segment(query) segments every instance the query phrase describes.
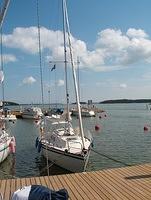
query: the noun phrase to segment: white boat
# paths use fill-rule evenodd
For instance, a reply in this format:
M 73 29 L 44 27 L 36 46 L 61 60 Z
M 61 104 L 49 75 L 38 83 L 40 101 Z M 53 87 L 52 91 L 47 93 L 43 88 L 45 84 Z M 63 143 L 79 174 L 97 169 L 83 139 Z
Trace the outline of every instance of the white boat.
M 45 127 L 43 129 L 41 126 L 41 135 L 38 139 L 37 137 L 36 146 L 40 152 L 41 151 L 42 151 L 42 155 L 46 158 L 47 158 L 53 163 L 69 171 L 74 172 L 81 172 L 86 170 L 86 168 L 88 161 L 90 153 L 90 149 L 91 139 L 84 137 L 84 149 L 82 139 L 80 135 L 79 129 L 73 129 L 73 128 L 70 122 L 70 124 L 66 121 L 61 121 L 60 119 L 53 121 L 48 121 L 51 119 L 46 117 L 44 123 Z
M 41 108 L 37 107 L 31 107 L 27 108 L 24 108 L 22 112 L 22 118 L 29 119 L 38 119 L 42 117 L 43 115 Z
M 81 116 L 84 117 L 95 117 L 95 112 L 93 110 L 88 108 L 82 107 L 81 110 Z M 71 111 L 73 116 L 78 116 L 78 110 L 76 108 L 72 108 Z
M 11 110 L 3 109 L 1 109 L 0 112 L 0 120 L 2 120 L 8 122 L 15 122 L 17 119 L 15 115 L 13 114 L 12 114 Z
M 80 172 L 85 171 L 88 161 L 90 153 L 92 140 L 86 136 L 85 136 L 83 128 L 80 105 L 78 89 L 75 69 L 71 47 L 71 36 L 68 21 L 67 9 L 66 4 L 66 0 L 62 0 L 63 15 L 64 37 L 64 54 L 65 74 L 66 92 L 67 110 L 66 119 L 62 120 L 59 118 L 55 118 L 55 120 L 51 118 L 48 123 L 48 118 L 41 121 L 41 125 L 40 128 L 41 134 L 36 140 L 36 145 L 37 146 L 39 153 L 41 149 L 42 154 L 46 159 L 59 166 L 63 168 L 72 172 Z M 73 76 L 75 91 L 76 100 L 78 111 L 78 117 L 79 127 L 74 129 L 72 126 L 70 117 L 69 106 L 69 99 L 67 79 L 67 63 L 71 63 L 72 67 Z M 68 52 L 70 55 L 70 62 L 67 61 L 67 42 L 66 40 L 68 36 L 68 45 L 70 52 Z
M 0 163 L 1 163 L 7 158 L 10 153 L 15 153 L 15 146 L 16 146 L 15 142 L 15 138 L 11 136 L 7 133 L 7 130 L 2 126 L 5 126 L 1 124 L 4 124 L 4 121 L 0 120 Z

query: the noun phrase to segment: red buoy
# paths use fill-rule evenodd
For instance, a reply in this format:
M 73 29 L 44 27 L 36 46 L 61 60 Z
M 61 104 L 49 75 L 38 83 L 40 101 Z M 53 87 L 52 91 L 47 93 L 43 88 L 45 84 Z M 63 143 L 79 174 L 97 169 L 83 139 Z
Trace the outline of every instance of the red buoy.
M 100 128 L 99 125 L 95 125 L 95 129 L 97 132 Z
M 146 126 L 144 126 L 144 131 L 148 131 L 150 129 Z

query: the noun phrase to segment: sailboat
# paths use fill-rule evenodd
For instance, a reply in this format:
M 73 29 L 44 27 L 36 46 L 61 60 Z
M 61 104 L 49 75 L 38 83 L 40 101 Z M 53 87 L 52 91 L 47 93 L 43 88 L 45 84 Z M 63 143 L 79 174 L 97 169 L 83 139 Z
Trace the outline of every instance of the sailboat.
M 64 57 L 65 71 L 66 93 L 67 109 L 67 113 L 64 118 L 56 119 L 50 122 L 45 118 L 41 121 L 40 132 L 40 136 L 36 140 L 36 146 L 43 156 L 53 163 L 69 171 L 74 172 L 80 172 L 85 171 L 88 162 L 91 149 L 92 137 L 85 136 L 83 128 L 80 105 L 78 88 L 75 69 L 73 57 L 73 53 L 71 47 L 71 37 L 69 25 L 67 9 L 66 0 L 62 0 L 63 22 L 64 44 Z M 70 52 L 70 62 L 72 66 L 72 69 L 74 84 L 76 100 L 78 112 L 78 117 L 79 125 L 78 129 L 74 129 L 71 122 L 70 118 L 69 105 L 68 82 L 67 75 L 67 64 L 69 63 L 67 60 L 67 37 L 68 39 L 68 44 Z
M 4 120 L 0 120 L 0 163 L 1 163 L 7 158 L 10 153 L 15 153 L 15 148 L 16 144 L 15 142 L 15 138 L 14 136 L 10 136 L 7 129 L 5 127 L 5 122 Z
M 10 3 L 10 0 L 5 0 L 0 12 L 0 33 L 1 31 L 0 35 L 1 49 L 0 47 L 1 51 L 1 63 L 0 78 L 0 82 L 2 85 L 2 91 L 3 101 L 1 102 L 0 103 L 0 120 L 8 122 L 9 121 L 13 121 L 13 122 L 17 119 L 16 116 L 11 113 L 10 110 L 4 109 L 4 83 L 3 84 L 4 79 L 3 64 L 3 59 L 2 44 L 3 43 L 2 38 L 2 27 L 6 13 Z

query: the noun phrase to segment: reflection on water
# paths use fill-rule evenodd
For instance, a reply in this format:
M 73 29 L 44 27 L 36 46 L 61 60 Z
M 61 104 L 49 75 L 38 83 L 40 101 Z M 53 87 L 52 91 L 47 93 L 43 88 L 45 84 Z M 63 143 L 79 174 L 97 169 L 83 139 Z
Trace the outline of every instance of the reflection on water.
M 7 159 L 2 163 L 1 162 L 0 169 L 0 179 L 7 178 L 5 179 L 10 178 L 16 177 L 15 176 L 16 172 L 15 171 L 15 166 L 16 160 L 15 155 L 9 155 Z
M 42 156 L 38 157 L 37 157 L 35 162 L 36 162 L 37 167 L 39 170 L 39 174 L 40 176 L 44 176 L 48 174 L 48 170 L 49 170 L 49 174 L 52 175 L 61 174 L 65 174 L 70 173 L 70 172 L 62 168 L 59 168 L 61 167 L 55 165 L 50 162 L 49 163 L 47 168 L 47 166 L 46 159 Z
M 144 133 L 143 128 L 145 124 L 151 124 L 151 111 L 146 110 L 146 104 L 111 104 L 109 105 L 97 105 L 101 108 L 106 111 L 107 116 L 103 117 L 83 118 L 83 123 L 85 128 L 89 130 L 92 134 L 94 142 L 94 149 L 100 153 L 107 155 L 126 164 L 134 165 L 137 164 L 151 162 L 151 132 Z M 12 133 L 16 138 L 16 155 L 13 157 L 12 155 L 0 165 L 0 178 L 10 178 L 10 176 L 23 177 L 39 176 L 43 175 L 47 175 L 46 161 L 37 151 L 35 147 L 35 139 L 39 134 L 39 130 L 35 122 L 31 120 L 20 119 L 19 118 L 15 124 L 10 123 L 10 128 Z M 92 151 L 91 153 L 88 166 L 87 171 L 103 169 L 117 167 L 124 167 L 122 164 L 106 158 L 99 155 Z M 70 173 L 54 165 L 50 167 L 49 173 L 50 175 L 68 173 Z M 76 126 L 78 122 L 77 118 L 73 118 L 73 124 Z M 95 131 L 95 127 L 96 124 L 101 128 L 97 131 Z

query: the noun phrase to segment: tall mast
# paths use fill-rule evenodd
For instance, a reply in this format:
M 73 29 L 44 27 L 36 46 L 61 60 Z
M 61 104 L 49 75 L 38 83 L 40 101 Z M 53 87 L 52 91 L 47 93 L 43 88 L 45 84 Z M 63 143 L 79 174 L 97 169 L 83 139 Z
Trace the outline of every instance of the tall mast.
M 77 106 L 78 112 L 79 121 L 79 125 L 81 137 L 82 138 L 83 148 L 85 148 L 84 139 L 84 134 L 82 121 L 81 112 L 80 102 L 79 97 L 79 93 L 78 88 L 76 75 L 75 64 L 73 58 L 73 53 L 71 43 L 71 36 L 69 23 L 67 10 L 66 1 L 67 0 L 62 0 L 64 1 L 65 15 L 67 30 L 68 36 L 68 40 L 69 44 L 70 54 L 72 69 L 74 84 L 76 99 Z
M 1 51 L 1 69 L 3 72 L 3 56 L 2 41 L 3 43 L 2 38 L 2 27 L 4 20 L 4 19 L 6 15 L 7 10 L 10 2 L 10 0 L 5 0 L 3 7 L 0 9 L 0 34 L 1 48 L 0 47 Z M 4 82 L 2 82 L 2 91 L 3 105 L 3 109 L 4 107 Z
M 3 22 L 8 8 L 10 1 L 11 0 L 5 0 L 3 8 L 1 9 L 0 18 L 0 30 L 2 28 Z
M 68 87 L 68 83 L 67 68 L 67 54 L 66 39 L 66 18 L 65 9 L 65 5 L 64 0 L 62 0 L 62 4 L 63 18 L 63 28 L 64 44 L 64 56 L 65 72 L 65 81 L 66 91 L 66 95 L 67 111 L 67 116 L 68 126 L 68 130 L 70 133 L 70 128 L 69 124 L 70 120 L 69 111 L 69 96 Z

